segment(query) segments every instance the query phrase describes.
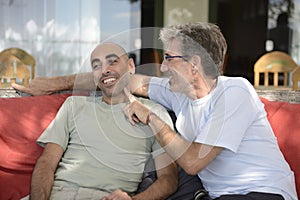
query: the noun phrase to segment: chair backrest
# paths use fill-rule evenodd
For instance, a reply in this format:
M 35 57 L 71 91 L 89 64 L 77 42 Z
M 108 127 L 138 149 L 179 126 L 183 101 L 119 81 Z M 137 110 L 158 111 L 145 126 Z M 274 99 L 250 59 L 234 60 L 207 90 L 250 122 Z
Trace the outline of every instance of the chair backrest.
M 292 75 L 293 89 L 294 90 L 298 90 L 298 83 L 300 80 L 300 66 L 299 66 L 293 71 Z
M 274 74 L 273 79 L 273 86 L 278 87 L 278 75 L 282 73 L 284 78 L 283 82 L 283 86 L 288 87 L 289 73 L 290 73 L 298 66 L 295 62 L 289 55 L 284 52 L 277 51 L 273 51 L 265 54 L 258 59 L 254 65 L 254 86 L 257 87 L 260 85 L 260 74 L 263 73 L 264 75 L 264 86 L 269 86 L 269 74 L 272 73 Z
M 25 51 L 21 49 L 17 48 L 10 48 L 3 50 L 0 54 L 0 87 L 9 87 L 11 83 L 16 82 L 17 82 L 26 86 L 29 84 L 29 80 L 34 78 L 35 68 L 35 59 L 29 54 Z

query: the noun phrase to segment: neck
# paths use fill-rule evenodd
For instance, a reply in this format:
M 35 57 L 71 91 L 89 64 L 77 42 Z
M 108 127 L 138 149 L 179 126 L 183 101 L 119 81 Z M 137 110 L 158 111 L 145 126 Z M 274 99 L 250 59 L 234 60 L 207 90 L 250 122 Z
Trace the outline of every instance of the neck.
M 102 100 L 104 102 L 107 104 L 112 105 L 121 104 L 119 103 L 124 103 L 128 102 L 128 99 L 126 95 L 123 94 L 121 95 L 110 97 L 103 95 Z
M 198 82 L 194 84 L 194 99 L 199 99 L 204 97 L 211 93 L 215 88 L 217 85 L 217 79 L 208 79 L 210 80 L 199 79 L 199 81 Z

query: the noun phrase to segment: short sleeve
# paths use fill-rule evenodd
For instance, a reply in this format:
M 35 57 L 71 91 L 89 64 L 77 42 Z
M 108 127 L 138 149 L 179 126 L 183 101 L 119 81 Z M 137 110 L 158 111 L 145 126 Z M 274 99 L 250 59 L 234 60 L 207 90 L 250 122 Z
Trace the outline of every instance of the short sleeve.
M 168 79 L 164 78 L 152 77 L 149 84 L 149 98 L 154 101 L 162 105 L 166 108 L 170 110 L 171 110 L 171 101 L 170 103 L 171 98 L 168 96 L 171 95 L 169 88 Z
M 37 140 L 37 143 L 43 147 L 48 143 L 54 143 L 60 145 L 64 150 L 67 148 L 69 137 L 69 133 L 68 129 L 70 118 L 69 114 L 71 109 L 72 103 L 72 97 L 68 97 L 59 110 L 56 116 L 50 124 L 41 135 Z

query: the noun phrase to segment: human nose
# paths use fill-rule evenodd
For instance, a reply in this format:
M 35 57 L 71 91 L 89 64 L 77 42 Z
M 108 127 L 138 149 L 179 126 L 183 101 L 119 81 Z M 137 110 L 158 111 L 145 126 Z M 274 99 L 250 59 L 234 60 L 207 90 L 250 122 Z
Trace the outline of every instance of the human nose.
M 169 69 L 168 65 L 168 61 L 164 60 L 163 61 L 160 67 L 161 72 L 167 72 Z
M 95 77 L 100 78 L 101 78 L 101 76 L 110 74 L 111 73 L 111 69 L 110 69 L 109 65 L 104 65 L 100 67 L 94 70 L 93 69 L 94 75 Z
M 101 73 L 103 74 L 107 74 L 111 73 L 111 65 L 108 63 L 106 63 L 103 67 Z

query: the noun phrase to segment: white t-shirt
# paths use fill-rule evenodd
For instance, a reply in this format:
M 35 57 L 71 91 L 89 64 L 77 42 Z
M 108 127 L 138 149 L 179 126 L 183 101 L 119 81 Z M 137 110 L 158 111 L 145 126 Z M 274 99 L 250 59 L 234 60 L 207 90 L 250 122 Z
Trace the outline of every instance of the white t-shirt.
M 123 110 L 126 103 L 122 103 L 115 105 L 109 105 L 103 102 L 100 97 L 87 97 L 75 96 L 67 98 L 54 119 L 49 126 L 38 139 L 38 143 L 43 146 L 47 143 L 51 142 L 60 145 L 65 151 L 63 156 L 56 171 L 54 185 L 59 186 L 87 187 L 109 192 L 119 189 L 128 192 L 135 192 L 142 178 L 146 162 L 152 153 L 153 157 L 164 152 L 156 140 L 149 126 L 139 123 L 131 125 L 125 116 Z M 167 111 L 161 106 L 147 99 L 138 98 L 137 99 L 154 111 L 158 115 L 164 119 L 168 124 L 172 126 L 172 121 Z
M 177 117 L 176 126 L 179 133 L 187 140 L 210 145 L 215 146 L 223 147 L 224 149 L 207 167 L 198 173 L 202 181 L 204 186 L 212 197 L 215 198 L 225 194 L 246 194 L 252 191 L 260 192 L 275 193 L 283 195 L 286 200 L 291 199 L 297 199 L 295 186 L 294 175 L 280 150 L 275 136 L 267 119 L 263 104 L 260 100 L 255 90 L 249 82 L 243 78 L 234 78 L 219 76 L 216 88 L 209 94 L 201 99 L 193 100 L 189 99 L 185 94 L 179 93 L 172 93 L 169 89 L 168 79 L 152 78 L 149 87 L 149 98 L 174 111 Z

